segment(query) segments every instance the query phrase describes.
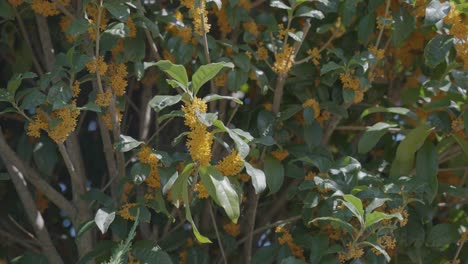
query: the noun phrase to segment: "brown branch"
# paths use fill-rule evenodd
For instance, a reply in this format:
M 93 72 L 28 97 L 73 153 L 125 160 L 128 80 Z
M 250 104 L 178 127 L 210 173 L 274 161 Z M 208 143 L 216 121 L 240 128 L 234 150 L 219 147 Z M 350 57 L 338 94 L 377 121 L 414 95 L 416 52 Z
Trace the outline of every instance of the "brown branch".
M 288 223 L 296 221 L 302 218 L 302 216 L 300 215 L 286 219 L 277 221 L 271 224 L 266 225 L 262 227 L 255 229 L 252 233 L 255 235 L 259 234 L 266 230 L 279 225 Z M 238 246 L 246 242 L 249 238 L 250 237 L 246 236 L 241 239 L 237 241 L 236 245 Z
M 41 15 L 37 14 L 35 14 L 36 21 L 38 29 L 39 38 L 41 43 L 43 55 L 43 63 L 45 66 L 46 71 L 52 71 L 55 61 L 55 56 L 51 38 L 49 28 L 47 21 L 47 19 Z
M 42 68 L 41 67 L 32 47 L 32 45 L 31 41 L 29 37 L 29 33 L 27 32 L 23 21 L 19 13 L 17 12 L 15 12 L 15 16 L 22 35 L 29 49 L 30 49 L 32 61 L 35 68 L 37 72 L 40 76 L 43 76 L 44 73 Z
M 48 183 L 34 170 L 25 164 L 8 145 L 0 128 L 0 157 L 5 160 L 7 160 L 21 171 L 22 171 L 27 181 L 34 185 L 38 189 L 54 204 L 60 209 L 64 211 L 67 215 L 73 219 L 76 215 L 76 211 L 72 204 L 61 194 Z
M 211 204 L 212 203 L 208 202 L 209 211 L 211 220 L 214 227 L 217 240 L 221 253 L 223 259 L 225 264 L 227 264 L 228 263 L 226 257 L 221 238 L 219 234 L 219 233 L 216 221 Z
M 39 240 L 42 251 L 47 258 L 50 263 L 55 263 L 59 264 L 64 262 L 63 261 L 55 248 L 45 225 L 44 220 L 41 214 L 38 210 L 30 192 L 27 187 L 24 174 L 19 168 L 15 166 L 12 160 L 2 154 L 2 158 L 7 170 L 11 176 L 11 180 L 22 203 L 28 219 L 33 228 L 34 232 Z

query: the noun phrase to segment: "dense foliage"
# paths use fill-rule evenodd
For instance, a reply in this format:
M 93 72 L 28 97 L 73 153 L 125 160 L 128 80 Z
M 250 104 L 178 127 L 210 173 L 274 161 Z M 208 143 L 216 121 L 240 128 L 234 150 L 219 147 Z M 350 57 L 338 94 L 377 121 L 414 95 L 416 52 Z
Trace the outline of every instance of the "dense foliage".
M 468 263 L 468 250 L 463 247 L 468 238 L 468 97 L 468 5 L 464 1 L 414 0 L 291 0 L 287 1 L 211 0 L 151 1 L 111 0 L 0 0 L 0 127 L 0 263 L 388 263 Z

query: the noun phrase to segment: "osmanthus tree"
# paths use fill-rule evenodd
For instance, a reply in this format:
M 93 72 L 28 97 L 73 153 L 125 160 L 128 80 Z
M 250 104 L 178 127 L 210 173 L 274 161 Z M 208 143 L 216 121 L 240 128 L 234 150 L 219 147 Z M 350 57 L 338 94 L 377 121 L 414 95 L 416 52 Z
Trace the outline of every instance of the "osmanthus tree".
M 0 0 L 0 114 L 0 200 L 0 263 L 444 263 L 466 263 L 468 176 L 468 19 L 465 1 L 413 0 L 292 0 L 286 1 L 211 0 L 153 1 L 99 0 Z

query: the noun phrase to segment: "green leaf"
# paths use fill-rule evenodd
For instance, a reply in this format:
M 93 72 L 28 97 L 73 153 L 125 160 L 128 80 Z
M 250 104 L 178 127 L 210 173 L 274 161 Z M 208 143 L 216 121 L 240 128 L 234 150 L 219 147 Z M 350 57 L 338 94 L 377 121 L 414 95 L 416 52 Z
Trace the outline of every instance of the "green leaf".
M 358 27 L 358 39 L 361 44 L 363 44 L 367 45 L 370 35 L 374 32 L 375 28 L 375 24 L 376 18 L 374 12 L 363 17 L 360 21 Z
M 66 32 L 68 34 L 74 37 L 75 37 L 88 31 L 89 24 L 85 19 L 81 18 L 76 18 L 78 19 L 73 20 L 72 24 L 69 27 Z
M 176 104 L 181 101 L 182 97 L 182 95 L 157 95 L 150 100 L 148 104 L 152 108 L 157 112 L 158 112 L 169 106 Z
M 280 263 L 281 264 L 306 264 L 308 263 L 303 260 L 299 259 L 298 259 L 292 256 L 288 256 L 290 257 L 284 258 L 282 259 Z
M 376 198 L 366 207 L 365 211 L 367 215 L 368 214 L 372 212 L 379 207 L 383 205 L 386 201 L 390 201 L 392 199 L 386 198 Z
M 216 121 L 218 117 L 217 113 L 201 113 L 197 111 L 196 114 L 197 117 L 199 121 L 208 127 L 211 127 L 215 121 Z
M 177 117 L 184 117 L 184 112 L 181 110 L 174 110 L 167 114 L 162 115 L 157 118 L 157 123 L 160 124 L 161 122 L 170 118 Z
M 155 66 L 159 67 L 159 68 L 181 84 L 181 88 L 183 88 L 187 93 L 188 91 L 188 77 L 185 69 L 184 66 L 180 65 L 173 64 L 173 63 L 167 60 L 160 60 L 162 61 L 154 62 L 144 62 L 144 69 L 147 69 L 148 67 Z
M 130 172 L 131 177 L 134 183 L 138 185 L 144 182 L 151 172 L 151 168 L 150 165 L 146 164 L 143 164 L 139 162 L 138 162 L 134 164 L 131 169 Z
M 106 29 L 104 33 L 121 38 L 125 38 L 127 34 L 126 26 L 125 23 L 119 22 L 121 23 L 114 23 L 109 26 L 108 25 L 108 29 Z
M 416 176 L 419 182 L 423 183 L 425 188 L 425 192 L 427 195 L 428 204 L 431 204 L 437 194 L 438 188 L 438 181 L 437 177 L 438 169 L 438 161 L 437 152 L 435 146 L 431 142 L 426 142 L 417 153 L 416 158 Z
M 207 65 L 203 65 L 198 68 L 197 71 L 193 74 L 192 79 L 192 85 L 194 97 L 196 95 L 203 84 L 204 84 L 216 76 L 219 72 L 219 71 L 225 67 L 232 68 L 235 66 L 231 63 L 221 62 L 217 63 L 212 63 Z
M 335 63 L 336 62 L 331 61 L 321 67 L 320 71 L 320 75 L 323 75 L 331 71 L 337 70 L 340 69 L 344 69 L 344 67 Z
M 13 20 L 15 16 L 15 9 L 5 0 L 1 1 L 0 2 L 0 17 L 4 18 L 6 20 Z
M 275 0 L 270 3 L 271 8 L 272 7 L 276 7 L 276 8 L 289 10 L 292 8 L 288 6 L 279 0 Z
M 353 195 L 349 194 L 345 195 L 343 195 L 343 199 L 345 200 L 345 205 L 362 223 L 362 221 L 364 218 L 364 212 L 362 202 L 361 200 Z
M 144 59 L 145 55 L 146 44 L 145 43 L 144 38 L 126 38 L 124 41 L 124 46 L 125 54 L 128 59 L 133 62 L 140 62 Z
M 12 102 L 14 100 L 14 96 L 6 89 L 1 89 L 0 87 L 0 102 Z
M 447 15 L 450 10 L 450 3 L 448 2 L 441 3 L 439 0 L 432 0 L 428 5 L 426 8 L 426 11 L 424 20 L 424 24 L 427 25 L 431 25 L 435 24 L 441 20 Z
M 372 247 L 379 251 L 383 256 L 384 254 L 385 260 L 386 258 L 387 263 L 389 263 L 391 259 L 387 252 L 381 247 L 378 245 L 365 241 L 360 244 L 364 244 Z
M 98 113 L 102 112 L 101 107 L 99 106 L 95 103 L 91 101 L 90 101 L 79 109 L 82 109 L 80 110 L 89 111 L 98 112 Z
M 410 110 L 406 108 L 400 107 L 387 107 L 389 108 L 383 107 L 378 106 L 376 107 L 372 107 L 367 109 L 363 111 L 360 117 L 361 119 L 366 116 L 373 113 L 390 113 L 403 115 L 410 116 L 415 116 L 415 114 Z
M 430 247 L 442 247 L 455 242 L 459 239 L 459 234 L 455 225 L 451 224 L 438 224 L 431 228 L 428 235 L 426 240 L 426 244 Z
M 118 143 L 116 143 L 115 149 L 120 152 L 127 152 L 139 146 L 145 142 L 139 141 L 129 136 L 121 135 L 120 136 L 121 141 Z
M 46 95 L 42 93 L 39 89 L 33 88 L 32 89 L 28 89 L 28 91 L 21 101 L 19 108 L 22 110 L 30 109 L 34 109 L 39 105 L 43 104 L 46 100 Z
M 390 171 L 390 176 L 394 177 L 403 176 L 407 176 L 411 170 L 413 166 L 414 160 L 414 156 L 417 150 L 423 145 L 426 138 L 431 132 L 434 129 L 423 125 L 410 131 L 399 145 L 397 149 L 395 160 L 393 162 Z
M 113 212 L 109 213 L 99 208 L 95 215 L 94 221 L 95 221 L 97 227 L 98 227 L 102 234 L 105 234 L 112 223 L 114 221 L 116 212 Z
M 266 181 L 268 186 L 270 190 L 270 194 L 276 193 L 281 187 L 283 183 L 284 179 L 284 167 L 279 160 L 270 155 L 265 156 L 264 167 L 266 177 Z
M 392 214 L 386 214 L 382 212 L 381 212 L 376 211 L 366 215 L 365 220 L 365 224 L 366 228 L 367 228 L 383 220 L 386 220 L 396 218 L 402 220 L 402 217 L 400 213 Z
M 316 218 L 309 222 L 309 224 L 318 221 L 328 221 L 337 223 L 339 225 L 348 231 L 349 234 L 354 234 L 357 230 L 350 224 L 346 222 L 339 218 L 331 217 L 318 217 L 320 218 Z
M 266 182 L 266 178 L 265 173 L 261 170 L 253 167 L 252 165 L 245 161 L 244 164 L 247 174 L 251 176 L 252 181 L 256 194 L 259 194 L 265 190 L 267 185 Z
M 324 14 L 320 11 L 318 10 L 314 10 L 313 8 L 306 6 L 301 6 L 296 10 L 295 15 L 297 17 L 307 17 L 314 18 L 320 20 L 321 20 L 324 18 Z
M 200 176 L 202 180 L 204 186 L 213 186 L 207 189 L 211 197 L 214 197 L 215 202 L 224 209 L 229 218 L 236 224 L 240 214 L 240 204 L 239 197 L 236 191 L 231 184 L 228 178 L 224 176 L 213 167 L 209 165 L 199 169 Z M 214 186 L 214 190 L 212 189 Z
M 212 243 L 211 240 L 204 236 L 200 234 L 194 222 L 190 209 L 190 204 L 188 196 L 188 177 L 191 175 L 182 173 L 180 178 L 182 179 L 181 183 L 182 191 L 182 196 L 184 204 L 186 216 L 186 219 L 191 223 L 193 232 L 197 240 L 201 243 Z
M 123 3 L 117 3 L 109 1 L 104 1 L 103 4 L 104 6 L 114 17 L 122 22 L 126 22 L 127 20 L 130 15 L 130 8 L 126 5 Z
M 300 42 L 301 42 L 303 37 L 303 32 L 301 31 L 297 31 L 299 32 L 288 32 L 288 36 L 295 40 L 295 41 Z
M 107 208 L 112 208 L 113 204 L 113 202 L 112 198 L 105 194 L 101 191 L 98 189 L 93 188 L 89 190 L 89 191 L 82 195 L 82 199 L 86 201 L 96 201 L 102 205 Z
M 465 155 L 465 160 L 467 160 L 468 162 L 468 141 L 461 138 L 460 136 L 456 135 L 452 135 L 453 137 L 460 146 L 461 147 L 463 152 Z
M 236 145 L 236 148 L 240 155 L 243 159 L 249 154 L 250 150 L 250 148 L 248 144 L 236 133 L 235 133 L 230 129 L 225 126 L 220 120 L 216 120 L 213 124 L 215 126 L 227 132 Z
M 393 12 L 394 23 L 391 40 L 394 46 L 399 46 L 405 42 L 410 36 L 414 30 L 416 26 L 416 19 L 413 15 L 408 12 L 406 8 L 399 8 L 398 12 Z
M 433 68 L 444 61 L 449 54 L 449 52 L 453 45 L 453 37 L 449 35 L 436 35 L 433 39 L 429 41 L 424 50 L 424 56 L 426 64 L 430 67 Z
M 224 99 L 233 101 L 238 104 L 242 105 L 244 103 L 241 100 L 235 97 L 229 96 L 223 96 L 215 94 L 209 94 L 203 98 L 203 101 L 208 102 L 206 103 L 213 101 L 220 100 Z
M 379 122 L 368 128 L 361 138 L 358 145 L 358 152 L 361 153 L 366 153 L 372 149 L 377 143 L 383 135 L 387 133 L 388 129 L 392 127 L 396 127 L 398 125 L 394 125 L 382 122 Z
M 79 227 L 77 232 L 76 237 L 75 239 L 79 239 L 83 234 L 90 230 L 97 225 L 94 219 L 93 220 L 89 220 L 89 221 L 84 223 Z

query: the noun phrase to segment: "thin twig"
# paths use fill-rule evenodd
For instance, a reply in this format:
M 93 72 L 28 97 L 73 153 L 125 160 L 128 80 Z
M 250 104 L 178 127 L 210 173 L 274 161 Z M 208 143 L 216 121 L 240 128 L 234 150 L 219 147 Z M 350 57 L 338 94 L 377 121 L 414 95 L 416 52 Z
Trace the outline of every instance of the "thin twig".
M 224 249 L 223 248 L 221 237 L 220 237 L 218 229 L 212 208 L 210 201 L 209 203 L 208 201 L 209 205 L 209 211 L 213 226 L 214 226 L 215 231 L 219 247 L 225 264 L 227 264 L 227 261 Z
M 18 22 L 18 25 L 20 29 L 22 35 L 25 40 L 28 47 L 30 49 L 32 61 L 35 68 L 37 72 L 40 76 L 43 76 L 44 73 L 41 67 L 32 47 L 32 44 L 27 31 L 26 31 L 24 23 L 19 13 L 17 12 L 15 12 L 15 16 Z
M 456 253 L 452 261 L 452 264 L 456 264 L 457 262 L 458 257 L 465 242 L 465 240 L 462 240 L 460 243 L 460 244 L 457 249 Z

